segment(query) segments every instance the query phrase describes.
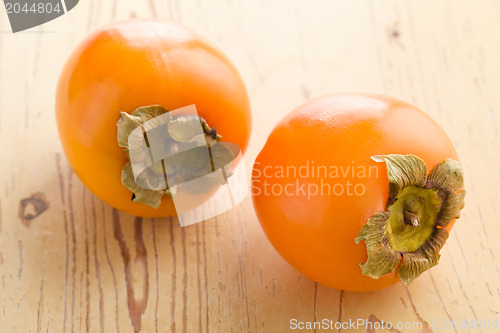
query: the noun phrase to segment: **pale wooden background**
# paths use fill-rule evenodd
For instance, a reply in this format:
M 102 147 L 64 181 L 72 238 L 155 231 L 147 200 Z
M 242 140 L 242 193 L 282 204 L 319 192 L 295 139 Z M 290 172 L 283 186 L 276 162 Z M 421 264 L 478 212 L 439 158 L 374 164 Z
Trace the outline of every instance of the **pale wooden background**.
M 500 167 L 500 1 L 449 0 L 445 1 L 277 1 L 179 1 L 121 1 L 83 0 L 73 11 L 57 20 L 23 33 L 11 34 L 4 9 L 0 9 L 0 282 L 0 332 L 232 332 L 287 332 L 290 318 L 306 321 L 329 319 L 343 321 L 360 318 L 389 321 L 430 322 L 449 319 L 497 319 L 500 312 L 500 218 Z M 441 123 L 454 142 L 464 164 L 468 196 L 462 219 L 457 223 L 443 251 L 440 264 L 408 287 L 397 285 L 383 291 L 363 294 L 338 291 L 317 284 L 295 271 L 275 253 L 262 232 L 254 214 L 250 198 L 235 209 L 207 222 L 180 229 L 177 220 L 141 220 L 115 211 L 88 192 L 72 172 L 62 152 L 55 125 L 54 108 L 55 84 L 63 63 L 77 43 L 93 29 L 116 19 L 158 16 L 178 21 L 204 34 L 233 60 L 247 83 L 254 114 L 254 129 L 246 160 L 248 170 L 273 126 L 283 115 L 307 99 L 332 92 L 360 91 L 390 94 L 418 105 Z M 49 207 L 35 219 L 23 222 L 19 216 L 20 201 L 37 193 Z M 481 332 L 481 329 L 436 330 L 432 332 Z M 26 213 L 36 213 L 32 205 Z

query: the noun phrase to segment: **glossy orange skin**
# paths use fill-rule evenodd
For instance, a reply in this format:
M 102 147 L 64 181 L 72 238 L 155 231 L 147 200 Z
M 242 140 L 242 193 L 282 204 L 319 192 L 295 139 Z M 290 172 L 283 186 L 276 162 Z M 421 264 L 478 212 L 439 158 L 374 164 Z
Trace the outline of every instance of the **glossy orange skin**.
M 255 210 L 264 231 L 276 250 L 296 269 L 310 278 L 322 284 L 339 289 L 353 291 L 371 291 L 381 289 L 400 281 L 395 272 L 376 280 L 363 275 L 359 266 L 367 257 L 365 244 L 353 242 L 360 229 L 371 215 L 379 211 L 384 211 L 388 195 L 388 182 L 385 164 L 373 162 L 370 156 L 386 154 L 413 154 L 423 159 L 429 171 L 436 164 L 446 158 L 458 159 L 456 152 L 447 135 L 436 122 L 423 112 L 404 102 L 384 96 L 357 94 L 328 95 L 307 102 L 289 114 L 275 127 L 255 162 L 252 178 L 252 191 Z M 323 195 L 310 190 L 311 200 L 302 192 L 288 189 L 292 195 L 279 194 L 279 189 L 294 181 L 293 172 L 289 171 L 287 179 L 276 173 L 280 166 L 292 166 L 297 169 L 309 161 L 309 165 L 342 166 L 356 165 L 366 169 L 373 166 L 371 178 L 349 174 L 340 178 L 320 176 L 324 182 L 333 187 L 336 183 L 344 184 L 344 195 L 335 195 L 324 190 Z M 347 179 L 353 184 L 363 184 L 365 191 L 363 195 L 347 195 Z M 301 178 L 295 188 L 312 183 L 320 184 L 320 179 L 310 176 Z M 264 191 L 264 181 L 276 188 L 275 192 Z
M 223 141 L 235 143 L 244 151 L 249 141 L 251 121 L 250 106 L 246 88 L 239 74 L 228 58 L 193 32 L 181 26 L 161 20 L 132 20 L 113 24 L 96 31 L 81 43 L 69 58 L 61 74 L 57 88 L 56 107 L 57 123 L 63 147 L 69 162 L 80 179 L 95 195 L 115 208 L 137 216 L 158 217 L 175 215 L 175 210 L 171 199 L 164 197 L 158 210 L 143 204 L 131 202 L 131 192 L 121 184 L 121 171 L 127 159 L 122 149 L 117 145 L 117 130 L 116 123 L 119 118 L 119 111 L 131 112 L 141 106 L 160 104 L 170 110 L 194 104 L 199 114 L 223 136 Z

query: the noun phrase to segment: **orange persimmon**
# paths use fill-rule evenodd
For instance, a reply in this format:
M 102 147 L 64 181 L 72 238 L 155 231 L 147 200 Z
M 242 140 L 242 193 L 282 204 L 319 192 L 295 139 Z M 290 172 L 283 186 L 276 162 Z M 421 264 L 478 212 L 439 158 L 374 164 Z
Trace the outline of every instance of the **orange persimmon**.
M 251 121 L 249 100 L 245 86 L 235 67 L 226 56 L 193 31 L 173 23 L 155 19 L 125 21 L 112 24 L 93 33 L 80 44 L 69 58 L 59 78 L 56 101 L 56 118 L 62 144 L 69 163 L 82 182 L 98 197 L 115 208 L 134 215 L 148 217 L 172 216 L 176 213 L 171 199 L 164 195 L 158 208 L 154 208 L 141 203 L 131 202 L 131 192 L 122 184 L 121 175 L 128 158 L 117 142 L 117 122 L 120 118 L 120 111 L 129 114 L 140 107 L 160 105 L 170 111 L 194 104 L 199 115 L 222 136 L 222 140 L 236 144 L 244 151 L 249 141 Z
M 257 216 L 266 235 L 279 254 L 301 273 L 322 284 L 340 289 L 354 291 L 369 291 L 384 288 L 401 280 L 408 284 L 425 270 L 437 264 L 440 249 L 463 205 L 465 191 L 461 191 L 463 180 L 457 154 L 450 139 L 438 124 L 423 112 L 411 105 L 390 97 L 364 94 L 335 94 L 311 100 L 296 109 L 277 124 L 255 162 L 252 177 L 253 202 Z

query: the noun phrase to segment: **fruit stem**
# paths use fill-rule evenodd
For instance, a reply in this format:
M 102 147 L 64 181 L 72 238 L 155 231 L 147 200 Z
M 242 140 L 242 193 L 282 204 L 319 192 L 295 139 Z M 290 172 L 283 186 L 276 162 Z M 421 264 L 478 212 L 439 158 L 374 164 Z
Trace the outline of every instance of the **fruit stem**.
M 420 222 L 417 216 L 409 211 L 405 209 L 403 211 L 404 218 L 404 222 L 410 225 L 415 228 L 416 226 L 417 228 L 420 224 Z

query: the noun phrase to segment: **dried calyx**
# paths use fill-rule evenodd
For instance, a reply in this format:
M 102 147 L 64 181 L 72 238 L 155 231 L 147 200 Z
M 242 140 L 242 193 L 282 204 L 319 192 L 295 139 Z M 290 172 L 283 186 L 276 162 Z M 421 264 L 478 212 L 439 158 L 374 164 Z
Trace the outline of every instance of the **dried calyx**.
M 212 171 L 223 168 L 233 160 L 233 153 L 227 146 L 219 142 L 222 137 L 215 129 L 210 127 L 204 119 L 196 115 L 189 114 L 171 116 L 167 109 L 159 105 L 153 105 L 138 108 L 131 113 L 120 112 L 120 117 L 117 122 L 118 136 L 118 145 L 122 147 L 129 160 L 123 168 L 121 177 L 123 185 L 131 191 L 131 200 L 158 208 L 164 195 L 171 197 L 177 189 L 178 184 L 204 176 L 199 182 L 191 182 L 182 188 L 194 194 L 205 193 L 209 191 L 221 181 L 209 176 Z M 170 157 L 154 162 L 145 161 L 151 165 L 140 175 L 144 181 L 152 186 L 139 186 L 134 175 L 130 159 L 132 150 L 139 151 L 144 139 L 149 150 L 149 138 L 157 128 L 166 131 L 155 136 L 154 144 L 159 145 L 163 155 Z M 145 136 L 129 142 L 131 133 L 140 126 Z M 158 180 L 162 182 L 161 186 L 150 180 Z M 153 158 L 144 153 L 144 159 Z M 210 153 L 207 159 L 207 147 Z
M 394 155 L 375 156 L 371 158 L 378 162 L 385 162 L 389 181 L 389 197 L 386 211 L 374 214 L 361 229 L 355 241 L 359 244 L 363 239 L 366 244 L 368 257 L 366 262 L 360 264 L 363 274 L 376 279 L 397 269 L 398 276 L 407 285 L 426 270 L 436 265 L 440 256 L 439 252 L 448 237 L 448 232 L 445 228 L 452 221 L 460 217 L 460 212 L 464 205 L 465 190 L 461 190 L 463 183 L 463 175 L 459 162 L 451 159 L 446 159 L 435 166 L 427 177 L 427 169 L 422 159 L 413 155 Z

